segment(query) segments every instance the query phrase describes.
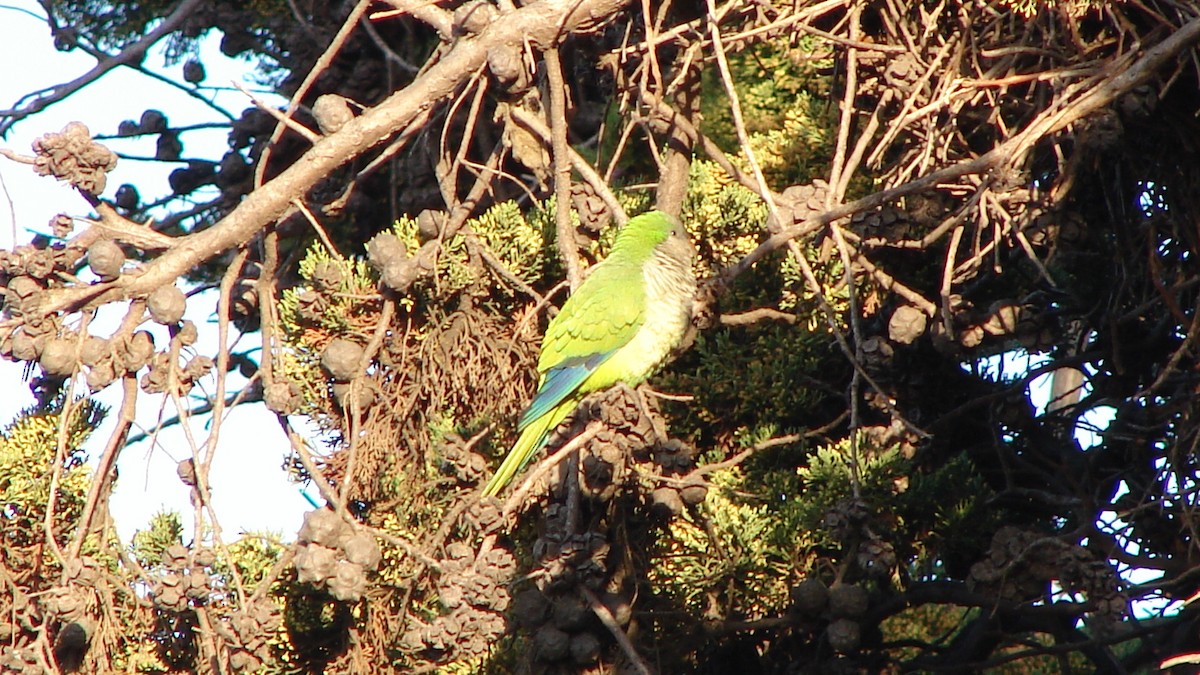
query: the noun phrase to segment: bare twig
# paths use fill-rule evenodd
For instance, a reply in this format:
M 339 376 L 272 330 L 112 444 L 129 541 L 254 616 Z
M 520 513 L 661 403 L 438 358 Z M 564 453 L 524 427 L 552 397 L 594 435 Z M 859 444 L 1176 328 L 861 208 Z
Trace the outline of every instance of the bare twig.
M 321 138 L 320 134 L 309 129 L 297 121 L 288 113 L 279 111 L 274 107 L 267 104 L 239 83 L 233 83 L 234 87 L 248 98 L 256 107 L 276 120 L 280 128 L 290 129 L 311 143 L 315 143 Z M 264 152 L 264 160 L 270 147 L 268 145 Z M 266 162 L 260 162 L 259 166 L 263 166 Z
M 1200 18 L 1189 22 L 1160 43 L 1149 49 L 1133 63 L 1114 64 L 1113 68 L 1125 68 L 1120 74 L 1103 80 L 1099 85 L 1075 90 L 1079 97 L 1045 111 L 1022 132 L 1010 138 L 981 156 L 961 161 L 895 187 L 880 191 L 814 216 L 774 234 L 732 266 L 721 272 L 720 280 L 727 284 L 765 256 L 791 240 L 813 232 L 841 218 L 885 204 L 908 195 L 916 194 L 966 175 L 980 174 L 1017 159 L 1030 149 L 1036 139 L 1054 132 L 1110 103 L 1151 77 L 1164 64 L 1200 38 Z
M 582 279 L 578 250 L 570 217 L 571 199 L 571 188 L 569 147 L 567 135 L 566 104 L 566 83 L 563 76 L 561 62 L 556 49 L 549 49 L 543 55 L 546 72 L 546 86 L 548 90 L 552 153 L 554 172 L 554 187 L 556 202 L 556 222 L 557 244 L 566 272 L 566 277 L 571 289 L 576 289 Z
M 329 45 L 310 70 L 296 91 L 282 115 L 283 119 L 291 119 L 304 97 L 320 75 L 326 70 L 370 5 L 370 0 L 359 0 Z M 281 120 L 277 124 L 262 153 L 255 171 L 254 183 L 255 187 L 263 185 L 266 171 L 269 164 L 272 149 L 282 136 L 283 130 L 289 126 Z
M 618 224 L 624 224 L 628 218 L 619 202 L 605 181 L 587 161 L 572 148 L 568 146 L 568 152 L 572 167 L 605 203 L 614 216 Z M 532 113 L 518 106 L 510 106 L 508 110 L 510 117 L 519 124 L 542 138 L 544 142 L 549 142 L 551 138 L 551 131 L 542 120 Z
M 642 675 L 651 675 L 652 671 L 641 656 L 636 650 L 629 638 L 606 605 L 589 589 L 583 585 L 577 586 L 588 602 L 591 609 L 613 636 L 630 662 L 636 672 Z
M 70 559 L 77 559 L 80 554 L 102 495 L 110 488 L 115 475 L 114 470 L 121 451 L 126 445 L 126 439 L 135 417 L 138 390 L 136 376 L 127 375 L 122 378 L 123 394 L 122 404 L 118 413 L 117 424 L 103 450 L 94 472 L 84 509 L 79 519 L 75 536 L 71 543 L 68 554 Z
M 142 37 L 114 55 L 102 59 L 86 73 L 69 82 L 53 86 L 27 95 L 17 101 L 13 108 L 0 111 L 0 137 L 4 137 L 12 126 L 21 120 L 38 113 L 53 105 L 66 99 L 98 79 L 106 73 L 120 66 L 140 63 L 151 46 L 167 35 L 175 31 L 185 19 L 192 15 L 201 4 L 203 0 L 183 0 L 174 10 Z

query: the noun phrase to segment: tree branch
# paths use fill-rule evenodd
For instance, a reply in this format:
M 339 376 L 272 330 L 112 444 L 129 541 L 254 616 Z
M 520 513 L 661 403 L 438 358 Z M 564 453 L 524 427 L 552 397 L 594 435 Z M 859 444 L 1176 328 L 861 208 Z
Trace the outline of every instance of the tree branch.
M 574 32 L 590 28 L 623 8 L 629 0 L 543 0 L 503 16 L 477 36 L 461 38 L 443 58 L 410 84 L 319 142 L 290 167 L 249 195 L 228 215 L 211 228 L 183 237 L 174 248 L 144 266 L 139 275 L 128 274 L 108 284 L 49 290 L 35 313 L 47 314 L 59 311 L 73 311 L 89 302 L 103 302 L 145 294 L 183 275 L 198 263 L 250 240 L 264 227 L 287 212 L 292 199 L 302 195 L 322 179 L 354 157 L 382 143 L 405 128 L 425 110 L 453 95 L 465 80 L 486 63 L 488 51 L 496 46 L 526 42 L 545 50 Z M 0 322 L 0 336 L 10 333 L 19 320 Z

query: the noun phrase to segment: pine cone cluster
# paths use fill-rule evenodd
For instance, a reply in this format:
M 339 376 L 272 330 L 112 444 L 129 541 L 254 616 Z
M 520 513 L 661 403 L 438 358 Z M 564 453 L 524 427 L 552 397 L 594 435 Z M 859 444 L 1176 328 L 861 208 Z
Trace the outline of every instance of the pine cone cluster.
M 1128 611 L 1128 601 L 1123 592 L 1120 580 L 1110 562 L 1081 546 L 1017 527 L 1007 526 L 996 531 L 986 557 L 971 567 L 968 583 L 970 588 L 992 593 L 1013 602 L 1028 602 L 1046 597 L 1051 591 L 1051 582 L 1056 582 L 1069 592 L 1083 593 L 1095 606 L 1098 614 L 1114 618 L 1122 617 Z
M 336 599 L 342 601 L 358 601 L 367 590 L 367 573 L 377 570 L 382 558 L 381 551 L 373 536 L 365 532 L 358 532 L 334 512 L 327 509 L 318 509 L 305 514 L 304 523 L 299 531 L 295 561 L 298 579 L 302 583 L 309 583 L 318 588 L 325 588 Z
M 151 598 L 156 607 L 165 611 L 177 613 L 208 604 L 213 595 L 217 590 L 213 575 L 213 567 L 217 559 L 210 549 L 199 549 L 194 552 L 182 544 L 173 544 L 163 551 L 161 562 L 164 570 L 155 583 L 151 591 Z
M 36 156 L 34 170 L 41 176 L 51 175 L 60 180 L 66 181 L 83 191 L 95 195 L 102 193 L 106 185 L 107 173 L 116 167 L 117 155 L 101 144 L 94 142 L 87 127 L 80 122 L 71 122 L 61 132 L 45 134 L 34 141 L 33 148 Z
M 507 585 L 516 572 L 516 560 L 508 550 L 497 547 L 486 548 L 478 554 L 469 546 L 459 541 L 446 546 L 446 557 L 439 562 L 439 577 L 436 588 L 443 614 L 430 622 L 413 619 L 401 641 L 402 648 L 435 662 L 479 656 L 489 651 L 506 628 L 503 612 L 508 609 L 510 601 Z
M 278 606 L 269 600 L 255 603 L 234 613 L 215 625 L 215 630 L 224 640 L 228 649 L 231 669 L 235 672 L 258 673 L 265 663 L 270 663 L 273 657 L 269 637 L 281 627 L 282 619 Z

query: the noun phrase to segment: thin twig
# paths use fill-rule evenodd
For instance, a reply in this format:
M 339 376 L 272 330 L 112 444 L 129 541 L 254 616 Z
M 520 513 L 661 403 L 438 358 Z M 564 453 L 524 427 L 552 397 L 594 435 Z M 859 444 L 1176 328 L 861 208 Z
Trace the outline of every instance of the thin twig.
M 568 282 L 572 290 L 577 289 L 582 279 L 578 248 L 570 216 L 571 200 L 571 189 L 569 147 L 567 136 L 566 103 L 566 84 L 563 76 L 561 63 L 556 47 L 543 52 L 543 60 L 546 70 L 546 85 L 548 90 L 552 153 L 554 173 L 554 187 L 556 202 L 555 216 L 556 220 L 557 246 L 564 265 Z
M 234 82 L 234 87 L 252 101 L 258 109 L 268 114 L 276 120 L 280 128 L 286 128 L 295 132 L 310 142 L 315 144 L 321 138 L 320 134 L 309 129 L 297 121 L 286 112 L 282 112 L 274 107 L 267 104 L 239 83 Z M 270 146 L 264 149 L 264 157 L 258 166 L 262 166 L 265 161 L 265 156 L 269 150 Z
M 284 128 L 290 126 L 292 116 L 299 107 L 301 102 L 320 75 L 324 73 L 344 44 L 370 5 L 370 0 L 358 0 L 348 16 L 328 46 L 309 71 L 305 78 L 297 88 L 284 112 L 278 117 L 276 126 L 264 147 L 256 168 L 253 185 L 257 188 L 264 184 L 264 178 L 270 161 L 272 149 L 282 136 Z M 272 109 L 267 112 L 277 112 Z
M 504 503 L 502 513 L 506 519 L 526 502 L 526 498 L 539 479 L 572 455 L 586 443 L 596 436 L 603 427 L 601 422 L 593 421 L 577 436 L 573 438 L 552 455 L 541 462 Z
M 651 675 L 652 671 L 641 656 L 636 650 L 629 638 L 606 605 L 589 589 L 583 585 L 577 586 L 588 602 L 591 609 L 613 636 L 638 674 L 645 675 Z
M 16 122 L 42 111 L 54 104 L 63 101 L 117 67 L 141 62 L 150 47 L 164 37 L 173 32 L 202 5 L 202 0 L 185 0 L 142 37 L 124 48 L 117 54 L 101 59 L 86 73 L 71 81 L 28 94 L 17 101 L 14 108 L 0 111 L 0 137 L 4 137 Z M 30 98 L 28 105 L 22 103 Z
M 69 559 L 77 559 L 85 542 L 87 533 L 91 528 L 91 524 L 102 495 L 115 479 L 114 467 L 123 448 L 127 446 L 126 439 L 135 417 L 138 389 L 136 376 L 126 374 L 122 379 L 123 397 L 121 406 L 118 412 L 117 425 L 108 439 L 95 470 L 85 506 L 78 523 L 76 532 L 68 552 Z
M 587 161 L 572 148 L 568 146 L 568 152 L 572 167 L 605 203 L 606 207 L 612 212 L 618 225 L 622 225 L 629 220 L 623 208 L 605 181 Z M 551 131 L 540 118 L 527 110 L 518 106 L 510 106 L 508 110 L 509 116 L 517 123 L 541 137 L 544 141 L 549 142 L 551 138 Z

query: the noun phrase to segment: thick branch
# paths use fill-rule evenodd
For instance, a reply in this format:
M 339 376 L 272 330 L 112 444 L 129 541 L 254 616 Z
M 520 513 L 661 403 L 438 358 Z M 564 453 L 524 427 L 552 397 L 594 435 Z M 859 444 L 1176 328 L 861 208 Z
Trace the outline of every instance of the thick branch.
M 293 199 L 306 193 L 313 185 L 345 163 L 404 129 L 425 110 L 454 94 L 462 83 L 486 63 L 488 50 L 502 45 L 528 42 L 544 50 L 561 41 L 567 34 L 587 28 L 619 11 L 629 0 L 543 0 L 503 16 L 475 38 L 461 38 L 444 58 L 407 86 L 317 144 L 294 164 L 247 197 L 232 212 L 212 228 L 182 238 L 176 247 L 144 266 L 141 275 L 127 275 L 103 287 L 75 287 L 48 292 L 39 312 L 44 314 L 76 309 L 89 301 L 104 302 L 147 293 L 179 277 L 202 261 L 207 260 L 223 251 L 251 240 L 261 229 L 285 213 Z

